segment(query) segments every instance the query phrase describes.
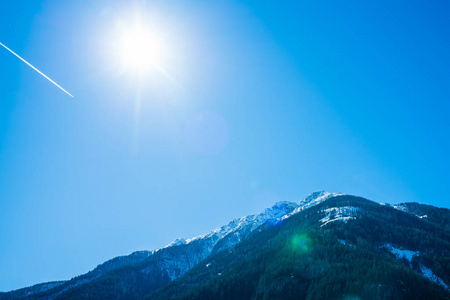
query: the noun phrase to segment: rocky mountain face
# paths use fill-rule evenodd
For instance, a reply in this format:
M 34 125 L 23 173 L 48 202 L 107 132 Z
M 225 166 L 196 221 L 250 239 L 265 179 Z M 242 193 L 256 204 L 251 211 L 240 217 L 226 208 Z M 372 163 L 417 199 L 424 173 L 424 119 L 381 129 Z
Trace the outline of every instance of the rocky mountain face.
M 165 247 L 151 251 L 141 251 L 107 261 L 90 272 L 67 281 L 48 283 L 1 294 L 0 299 L 196 299 L 346 299 L 350 297 L 360 297 L 354 299 L 407 299 L 450 299 L 450 232 L 449 228 L 450 210 L 413 203 L 405 203 L 393 206 L 380 204 L 358 197 L 321 191 L 310 194 L 297 204 L 290 202 L 280 202 L 258 214 L 239 218 L 207 234 L 190 239 L 178 239 Z

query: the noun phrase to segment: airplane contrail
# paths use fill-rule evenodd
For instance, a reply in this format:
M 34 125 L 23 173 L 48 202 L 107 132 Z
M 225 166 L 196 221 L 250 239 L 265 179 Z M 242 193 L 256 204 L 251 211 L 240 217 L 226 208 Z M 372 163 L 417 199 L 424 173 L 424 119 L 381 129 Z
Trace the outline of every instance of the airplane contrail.
M 7 49 L 9 51 L 24 62 L 29 66 L 32 68 L 55 85 L 63 91 L 73 98 L 75 97 L 72 95 L 47 76 L 40 71 L 17 54 L 13 51 L 0 42 L 0 45 Z

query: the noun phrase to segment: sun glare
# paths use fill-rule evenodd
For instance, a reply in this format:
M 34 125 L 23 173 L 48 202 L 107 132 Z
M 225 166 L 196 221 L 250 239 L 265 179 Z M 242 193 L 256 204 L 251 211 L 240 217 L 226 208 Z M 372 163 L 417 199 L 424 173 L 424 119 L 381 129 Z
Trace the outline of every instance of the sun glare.
M 145 70 L 152 67 L 159 68 L 162 62 L 164 54 L 164 47 L 161 38 L 156 34 L 142 27 L 137 27 L 130 31 L 124 32 L 120 45 L 120 50 L 124 65 L 137 70 Z

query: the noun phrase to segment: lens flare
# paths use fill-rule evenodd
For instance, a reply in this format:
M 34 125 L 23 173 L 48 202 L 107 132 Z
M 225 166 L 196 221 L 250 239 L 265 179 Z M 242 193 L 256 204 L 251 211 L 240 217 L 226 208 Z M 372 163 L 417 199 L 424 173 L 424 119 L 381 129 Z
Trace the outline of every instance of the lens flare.
M 291 244 L 293 251 L 300 254 L 305 254 L 309 252 L 312 244 L 312 240 L 305 234 L 297 234 L 292 237 Z
M 229 139 L 229 132 L 227 122 L 219 115 L 213 112 L 208 111 L 204 111 L 192 115 L 186 123 L 185 130 L 185 138 L 187 143 L 191 150 L 199 154 L 208 156 L 218 154 L 226 147 Z

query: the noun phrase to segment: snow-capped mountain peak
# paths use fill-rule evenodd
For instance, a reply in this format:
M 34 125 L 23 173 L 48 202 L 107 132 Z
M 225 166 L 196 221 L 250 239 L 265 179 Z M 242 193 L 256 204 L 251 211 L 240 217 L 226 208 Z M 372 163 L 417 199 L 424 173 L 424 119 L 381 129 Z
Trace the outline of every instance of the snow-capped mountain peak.
M 263 223 L 273 219 L 274 220 L 279 219 L 287 214 L 291 212 L 299 206 L 296 203 L 287 201 L 279 201 L 281 202 L 277 202 L 274 206 L 270 208 L 266 208 L 263 212 L 257 215 L 254 219 L 252 218 L 248 221 L 253 221 L 253 222 L 257 228 L 258 227 L 263 224 Z
M 257 228 L 266 222 L 279 219 L 284 216 L 288 214 L 298 207 L 297 203 L 286 201 L 280 201 L 270 208 L 267 208 L 262 212 L 258 214 L 250 215 L 235 219 L 230 222 L 226 225 L 216 229 L 207 234 L 195 237 L 187 240 L 187 243 L 190 243 L 196 240 L 210 237 L 214 236 L 220 239 L 226 236 L 231 233 L 236 233 L 238 234 L 249 231 L 250 232 Z
M 298 206 L 292 211 L 281 218 L 281 219 L 285 219 L 288 218 L 294 214 L 309 208 L 317 205 L 333 197 L 343 195 L 345 194 L 340 193 L 331 193 L 326 191 L 320 190 L 322 191 L 318 191 L 311 193 L 299 202 Z
M 344 195 L 340 193 L 331 193 L 326 191 L 320 190 L 322 191 L 318 191 L 311 193 L 299 202 L 299 206 L 304 208 L 302 210 L 316 205 L 332 197 L 340 195 Z
M 212 247 L 220 240 L 228 236 L 234 235 L 233 236 L 229 243 L 234 244 L 240 241 L 242 235 L 248 234 L 265 223 L 276 223 L 289 217 L 294 214 L 316 205 L 334 196 L 344 195 L 340 193 L 332 193 L 324 191 L 317 191 L 308 195 L 297 204 L 289 201 L 280 201 L 271 207 L 258 214 L 250 215 L 235 219 L 227 224 L 208 233 L 186 240 L 182 239 L 178 239 L 170 244 L 163 248 L 184 244 L 189 244 L 195 241 L 203 239 L 208 239 Z
M 172 246 L 176 246 L 186 244 L 186 240 L 183 238 L 177 238 L 177 239 L 167 246 L 167 247 Z

